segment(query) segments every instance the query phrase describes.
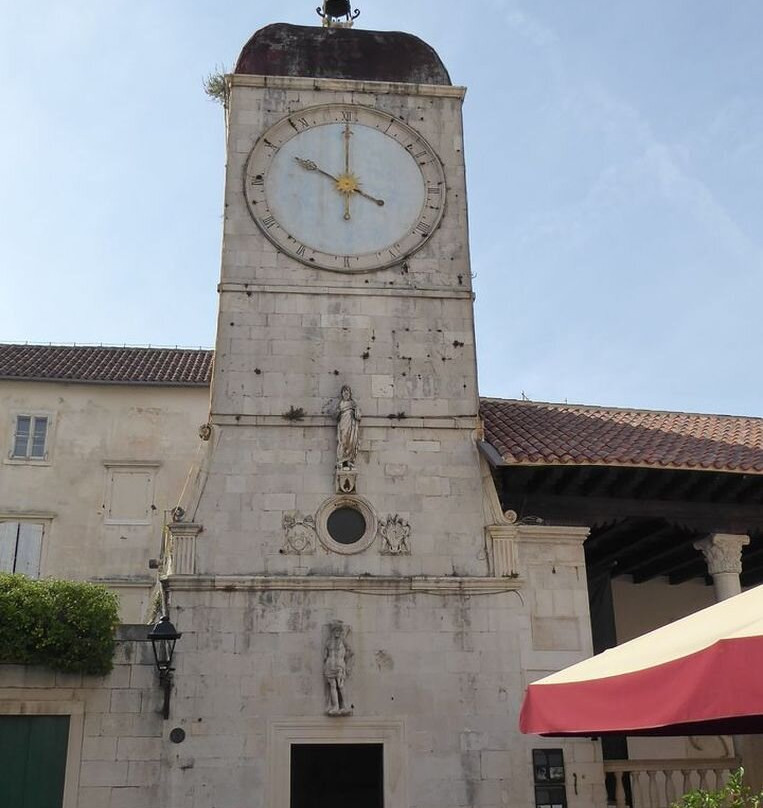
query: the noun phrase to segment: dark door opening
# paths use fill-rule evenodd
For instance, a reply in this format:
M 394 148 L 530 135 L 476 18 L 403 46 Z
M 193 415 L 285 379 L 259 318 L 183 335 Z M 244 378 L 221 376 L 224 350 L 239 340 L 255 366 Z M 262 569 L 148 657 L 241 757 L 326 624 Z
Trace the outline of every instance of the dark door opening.
M 336 744 L 302 745 L 291 745 L 291 793 L 290 808 L 384 808 L 383 783 L 383 744 Z
M 20 716 L 0 716 L 0 805 L 4 808 L 61 808 L 63 800 L 69 727 L 69 716 Z

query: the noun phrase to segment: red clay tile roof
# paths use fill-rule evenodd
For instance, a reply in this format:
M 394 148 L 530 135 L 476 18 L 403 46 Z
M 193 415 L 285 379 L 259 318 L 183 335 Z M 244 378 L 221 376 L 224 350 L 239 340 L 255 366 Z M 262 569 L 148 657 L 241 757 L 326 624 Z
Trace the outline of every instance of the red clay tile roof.
M 507 465 L 602 465 L 763 473 L 763 419 L 757 418 L 635 410 L 482 398 L 481 411 L 485 427 L 485 437 Z
M 210 383 L 213 351 L 169 348 L 0 344 L 0 379 L 24 379 L 32 381 L 64 381 L 86 383 L 139 384 L 177 386 L 204 386 Z

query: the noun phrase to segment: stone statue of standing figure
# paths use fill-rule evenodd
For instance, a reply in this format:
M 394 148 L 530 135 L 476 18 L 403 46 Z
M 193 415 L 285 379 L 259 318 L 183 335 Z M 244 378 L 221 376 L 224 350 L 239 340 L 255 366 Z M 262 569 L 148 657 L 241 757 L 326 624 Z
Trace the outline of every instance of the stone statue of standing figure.
M 337 620 L 328 626 L 328 637 L 324 651 L 323 671 L 328 691 L 327 707 L 326 711 L 329 716 L 345 716 L 352 714 L 352 708 L 347 699 L 346 690 L 346 681 L 351 669 L 353 654 L 348 644 L 349 627 Z
M 344 385 L 341 390 L 337 419 L 337 459 L 336 466 L 337 470 L 354 470 L 358 451 L 359 435 L 359 425 L 361 418 L 360 408 L 352 397 L 352 390 L 348 385 Z

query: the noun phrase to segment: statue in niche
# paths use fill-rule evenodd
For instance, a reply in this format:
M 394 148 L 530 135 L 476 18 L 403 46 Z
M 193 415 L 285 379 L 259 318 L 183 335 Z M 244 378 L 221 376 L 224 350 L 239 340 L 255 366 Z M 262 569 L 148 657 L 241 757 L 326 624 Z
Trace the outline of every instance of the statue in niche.
M 358 450 L 359 436 L 359 425 L 361 418 L 360 408 L 352 397 L 352 390 L 348 385 L 344 385 L 341 390 L 340 398 L 337 416 L 337 455 L 336 470 L 354 471 Z
M 349 628 L 339 620 L 328 625 L 328 637 L 325 645 L 324 654 L 323 671 L 328 693 L 326 713 L 330 716 L 346 716 L 352 714 L 352 707 L 347 700 L 346 682 L 351 670 L 353 655 L 348 643 Z

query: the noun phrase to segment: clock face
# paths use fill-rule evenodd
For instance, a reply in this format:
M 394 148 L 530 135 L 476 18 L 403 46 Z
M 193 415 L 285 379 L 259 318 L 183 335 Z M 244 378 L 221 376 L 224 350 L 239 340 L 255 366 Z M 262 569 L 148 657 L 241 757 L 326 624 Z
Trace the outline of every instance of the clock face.
M 384 268 L 400 262 L 424 244 L 439 224 L 445 204 L 445 178 L 440 160 L 422 136 L 398 118 L 368 107 L 333 104 L 301 110 L 275 124 L 258 140 L 246 163 L 244 192 L 251 215 L 268 239 L 284 252 L 307 265 L 341 272 L 361 272 Z

